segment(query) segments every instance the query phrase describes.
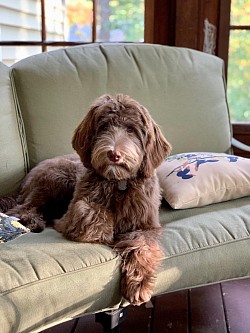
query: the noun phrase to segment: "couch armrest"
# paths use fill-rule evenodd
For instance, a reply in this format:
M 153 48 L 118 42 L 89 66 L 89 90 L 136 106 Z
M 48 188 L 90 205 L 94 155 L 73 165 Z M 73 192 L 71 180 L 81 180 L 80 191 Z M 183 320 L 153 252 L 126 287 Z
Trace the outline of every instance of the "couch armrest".
M 232 138 L 232 146 L 233 146 L 244 151 L 250 152 L 250 146 L 247 145 L 239 141 L 234 138 Z

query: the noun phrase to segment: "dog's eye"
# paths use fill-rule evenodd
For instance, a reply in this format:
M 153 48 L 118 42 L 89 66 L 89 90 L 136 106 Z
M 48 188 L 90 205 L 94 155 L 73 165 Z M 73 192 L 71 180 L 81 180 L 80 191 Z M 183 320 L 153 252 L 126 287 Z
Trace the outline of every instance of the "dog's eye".
M 108 129 L 108 125 L 106 124 L 102 124 L 104 125 L 99 126 L 98 131 L 99 132 L 107 131 Z
M 147 134 L 146 130 L 143 128 L 141 130 L 142 135 L 145 137 Z
M 134 133 L 134 129 L 131 127 L 127 127 L 126 130 L 128 133 Z

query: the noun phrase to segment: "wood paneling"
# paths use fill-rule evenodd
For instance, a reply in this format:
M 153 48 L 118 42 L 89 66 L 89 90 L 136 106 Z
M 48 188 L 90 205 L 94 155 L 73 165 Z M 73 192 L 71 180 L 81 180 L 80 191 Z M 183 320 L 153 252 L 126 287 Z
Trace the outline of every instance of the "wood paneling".
M 199 0 L 176 0 L 176 33 L 175 44 L 176 46 L 187 47 L 197 49 L 198 31 L 198 23 L 199 19 L 198 15 L 199 11 Z
M 178 46 L 191 48 L 202 51 L 204 42 L 204 28 L 205 20 L 207 20 L 216 27 L 218 31 L 219 19 L 219 0 L 208 0 L 204 1 L 194 0 L 176 0 L 176 41 L 175 45 Z
M 145 32 L 144 39 L 146 43 L 150 43 L 168 45 L 172 46 L 175 45 L 175 26 L 176 8 L 176 4 L 175 0 L 145 0 Z
M 220 0 L 219 7 L 219 21 L 217 37 L 217 55 L 224 60 L 225 66 L 225 74 L 227 78 L 228 57 L 229 43 L 229 34 L 230 18 L 230 14 L 231 0 Z
M 227 68 L 229 37 L 230 15 L 230 6 L 231 0 L 164 0 L 145 0 L 145 42 L 162 44 L 167 45 L 172 45 L 191 48 L 202 51 L 204 43 L 204 28 L 205 20 L 207 20 L 216 27 L 215 54 L 223 59 Z

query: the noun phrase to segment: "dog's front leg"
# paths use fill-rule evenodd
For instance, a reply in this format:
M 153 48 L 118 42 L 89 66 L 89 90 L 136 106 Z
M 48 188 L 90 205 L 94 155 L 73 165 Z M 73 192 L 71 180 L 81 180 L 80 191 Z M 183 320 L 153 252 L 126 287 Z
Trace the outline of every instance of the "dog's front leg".
M 139 305 L 150 300 L 152 294 L 156 276 L 156 271 L 160 264 L 160 261 L 163 257 L 163 253 L 160 244 L 159 237 L 161 232 L 161 228 L 154 228 L 156 229 L 141 231 L 136 231 L 118 235 L 114 248 L 122 257 L 122 263 L 121 267 L 122 271 L 121 286 L 121 290 L 122 294 L 128 301 L 134 305 Z
M 68 210 L 64 216 L 60 219 L 56 220 L 54 226 L 56 230 L 60 232 L 68 239 L 75 241 L 82 242 L 101 243 L 109 245 L 113 243 L 113 215 L 109 210 L 102 206 L 95 203 L 89 203 L 84 200 L 80 200 L 71 203 Z

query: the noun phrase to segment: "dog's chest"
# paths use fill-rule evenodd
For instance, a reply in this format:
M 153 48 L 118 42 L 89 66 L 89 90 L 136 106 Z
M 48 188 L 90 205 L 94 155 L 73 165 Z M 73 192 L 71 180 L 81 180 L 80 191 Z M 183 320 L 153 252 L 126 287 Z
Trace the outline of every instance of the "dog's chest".
M 110 208 L 113 214 L 114 218 L 114 234 L 124 233 L 140 229 L 144 229 L 150 221 L 154 210 L 152 206 L 154 199 L 151 191 L 146 191 L 144 186 L 130 186 L 128 185 L 126 189 L 122 190 L 117 189 L 114 193 L 114 195 L 112 199 Z
M 93 206 L 105 208 L 113 215 L 114 231 L 115 234 L 128 232 L 129 231 L 145 228 L 155 214 L 154 206 L 158 203 L 157 189 L 152 179 L 144 180 L 112 181 L 96 179 L 92 178 L 82 193 L 82 197 L 88 197 L 87 201 Z

